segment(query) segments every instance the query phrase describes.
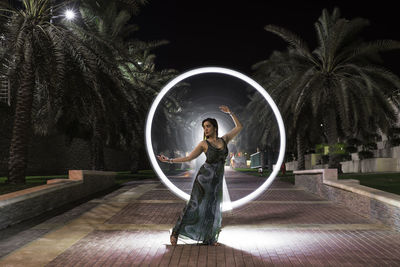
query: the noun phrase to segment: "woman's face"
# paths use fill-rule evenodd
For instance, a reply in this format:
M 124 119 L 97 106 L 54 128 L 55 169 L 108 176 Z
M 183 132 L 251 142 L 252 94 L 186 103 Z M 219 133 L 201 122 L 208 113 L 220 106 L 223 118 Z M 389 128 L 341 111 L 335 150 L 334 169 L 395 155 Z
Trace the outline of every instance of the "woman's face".
M 210 136 L 214 134 L 215 132 L 215 128 L 209 121 L 205 121 L 207 122 L 204 122 L 203 127 L 205 136 L 209 137 Z

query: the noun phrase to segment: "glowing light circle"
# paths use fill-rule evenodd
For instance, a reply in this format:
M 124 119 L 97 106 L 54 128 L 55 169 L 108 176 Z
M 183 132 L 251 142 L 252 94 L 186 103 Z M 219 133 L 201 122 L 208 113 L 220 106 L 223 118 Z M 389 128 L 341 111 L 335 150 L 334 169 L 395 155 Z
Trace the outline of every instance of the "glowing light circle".
M 222 205 L 222 211 L 225 211 L 239 207 L 256 198 L 270 186 L 279 171 L 283 161 L 286 143 L 286 136 L 284 128 L 284 124 L 280 113 L 274 101 L 262 86 L 252 79 L 241 73 L 230 69 L 219 67 L 203 67 L 188 71 L 178 76 L 165 85 L 153 102 L 148 114 L 146 124 L 145 136 L 147 152 L 151 163 L 158 176 L 160 177 L 162 182 L 179 197 L 187 201 L 190 199 L 190 195 L 184 192 L 174 185 L 164 174 L 159 165 L 153 149 L 151 135 L 152 123 L 156 109 L 163 98 L 171 88 L 183 80 L 192 76 L 209 73 L 216 73 L 229 75 L 235 77 L 244 81 L 257 90 L 267 101 L 273 111 L 279 126 L 280 140 L 280 149 L 278 159 L 274 169 L 266 181 L 257 189 L 248 195 L 238 200 L 234 201 L 229 205 Z

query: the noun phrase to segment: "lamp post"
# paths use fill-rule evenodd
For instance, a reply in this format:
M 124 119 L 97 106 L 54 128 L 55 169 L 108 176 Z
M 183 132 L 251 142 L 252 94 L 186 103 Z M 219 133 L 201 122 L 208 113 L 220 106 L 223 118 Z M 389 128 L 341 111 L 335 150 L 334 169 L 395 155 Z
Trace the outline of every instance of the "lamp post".
M 76 15 L 74 11 L 71 9 L 67 9 L 64 13 L 56 16 L 51 16 L 50 21 L 51 24 L 53 21 L 53 19 L 57 18 L 62 17 L 68 20 L 69 21 L 73 20 L 74 19 Z
M 75 17 L 75 12 L 72 10 L 69 9 L 65 11 L 64 15 L 67 20 L 73 20 Z

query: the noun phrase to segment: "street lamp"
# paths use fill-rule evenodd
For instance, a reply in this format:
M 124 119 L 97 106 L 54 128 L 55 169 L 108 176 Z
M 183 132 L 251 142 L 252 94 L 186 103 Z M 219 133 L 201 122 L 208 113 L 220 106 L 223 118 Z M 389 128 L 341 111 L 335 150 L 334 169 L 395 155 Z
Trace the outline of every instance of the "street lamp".
M 64 13 L 66 19 L 69 20 L 73 20 L 75 17 L 75 12 L 73 10 L 69 10 L 69 9 L 65 11 L 65 15 Z
M 66 20 L 70 21 L 74 19 L 76 15 L 74 11 L 70 9 L 66 9 L 64 13 L 59 15 L 53 16 L 51 16 L 50 21 L 50 23 L 53 23 L 53 19 L 56 19 L 61 17 L 66 19 Z

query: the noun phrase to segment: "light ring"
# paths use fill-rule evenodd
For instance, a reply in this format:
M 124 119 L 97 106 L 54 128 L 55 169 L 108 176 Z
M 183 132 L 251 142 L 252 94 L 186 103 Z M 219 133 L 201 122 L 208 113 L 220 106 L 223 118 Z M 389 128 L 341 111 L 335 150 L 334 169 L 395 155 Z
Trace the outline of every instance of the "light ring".
M 153 168 L 164 184 L 175 194 L 179 197 L 187 201 L 190 199 L 190 195 L 186 193 L 174 185 L 165 175 L 161 169 L 154 154 L 151 137 L 152 123 L 156 109 L 163 98 L 171 88 L 183 80 L 192 76 L 209 73 L 216 73 L 229 75 L 235 77 L 244 81 L 257 90 L 267 101 L 273 111 L 279 126 L 280 140 L 280 147 L 278 159 L 274 169 L 273 170 L 270 175 L 264 183 L 254 191 L 248 195 L 231 203 L 231 205 L 222 205 L 222 211 L 225 211 L 239 207 L 256 198 L 270 186 L 279 171 L 283 161 L 286 143 L 286 136 L 282 117 L 274 101 L 262 86 L 252 79 L 241 73 L 227 68 L 217 67 L 203 67 L 188 71 L 178 76 L 165 85 L 153 102 L 147 116 L 145 133 L 146 147 L 149 158 Z

